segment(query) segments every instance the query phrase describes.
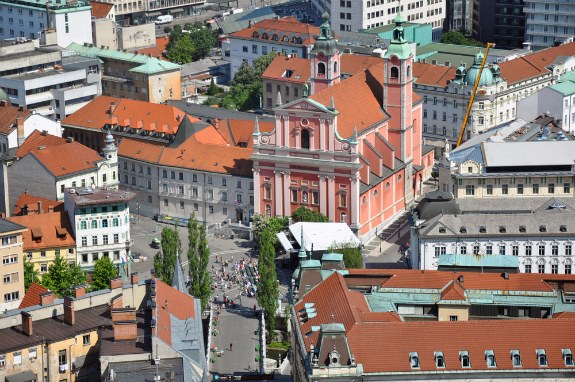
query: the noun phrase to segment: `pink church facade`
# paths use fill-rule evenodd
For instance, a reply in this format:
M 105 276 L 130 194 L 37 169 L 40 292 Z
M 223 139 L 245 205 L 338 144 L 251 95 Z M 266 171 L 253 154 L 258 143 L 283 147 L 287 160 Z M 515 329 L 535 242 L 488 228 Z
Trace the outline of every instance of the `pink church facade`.
M 275 108 L 275 130 L 262 134 L 256 126 L 253 137 L 254 210 L 265 216 L 289 216 L 302 205 L 325 214 L 330 221 L 347 223 L 362 239 L 368 238 L 403 213 L 421 190 L 424 170 L 433 165 L 433 150 L 424 148 L 422 140 L 422 99 L 412 91 L 412 76 L 413 56 L 403 38 L 402 19 L 398 15 L 393 43 L 380 62 L 349 78 L 340 81 L 340 55 L 326 20 L 321 28 L 321 33 L 310 55 L 312 68 L 309 83 L 310 95 Z

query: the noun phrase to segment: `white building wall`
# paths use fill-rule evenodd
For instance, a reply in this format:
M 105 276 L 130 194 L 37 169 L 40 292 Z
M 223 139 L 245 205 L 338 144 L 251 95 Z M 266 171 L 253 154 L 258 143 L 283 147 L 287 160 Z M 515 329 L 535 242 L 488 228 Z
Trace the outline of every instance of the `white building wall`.
M 117 163 L 104 161 L 98 165 L 98 169 L 88 172 L 80 174 L 76 174 L 68 177 L 58 179 L 56 182 L 56 186 L 57 200 L 64 200 L 64 189 L 71 187 L 106 187 L 117 188 L 119 182 L 118 179 L 118 167 Z
M 419 239 L 411 242 L 416 244 L 419 255 L 419 269 L 432 270 L 438 270 L 438 253 L 457 254 L 464 252 L 468 254 L 474 253 L 474 246 L 479 246 L 479 254 L 487 255 L 491 246 L 491 254 L 498 254 L 513 255 L 516 248 L 520 266 L 519 273 L 554 273 L 555 268 L 559 274 L 572 273 L 572 264 L 574 263 L 573 250 L 574 241 L 569 238 L 559 238 L 535 236 L 531 237 L 511 237 L 485 238 L 467 238 L 461 237 L 456 239 L 448 238 L 441 240 L 430 238 Z M 531 247 L 531 254 L 529 255 L 526 248 Z M 504 253 L 500 253 L 500 248 L 504 248 Z
M 91 10 L 85 10 L 76 12 L 52 14 L 52 21 L 57 33 L 58 46 L 67 47 L 73 42 L 80 44 L 89 43 L 93 43 L 92 36 Z
M 24 135 L 26 138 L 30 135 L 36 130 L 41 131 L 47 131 L 48 134 L 60 137 L 62 136 L 62 132 L 61 125 L 59 121 L 54 121 L 36 113 L 32 113 L 24 122 Z M 8 135 L 8 146 L 10 149 L 19 147 L 18 144 L 18 133 L 16 129 Z

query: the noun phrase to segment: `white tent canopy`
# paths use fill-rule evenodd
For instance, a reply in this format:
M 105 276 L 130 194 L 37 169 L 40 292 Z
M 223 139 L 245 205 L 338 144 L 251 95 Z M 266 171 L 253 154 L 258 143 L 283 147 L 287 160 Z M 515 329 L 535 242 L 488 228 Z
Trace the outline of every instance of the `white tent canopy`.
M 306 251 L 310 251 L 313 247 L 313 251 L 325 251 L 334 246 L 345 244 L 349 244 L 354 247 L 360 247 L 361 243 L 360 241 L 351 230 L 347 224 L 343 223 L 329 223 L 307 222 L 299 222 L 289 226 L 290 232 L 301 248 L 301 234 L 303 228 L 303 235 Z

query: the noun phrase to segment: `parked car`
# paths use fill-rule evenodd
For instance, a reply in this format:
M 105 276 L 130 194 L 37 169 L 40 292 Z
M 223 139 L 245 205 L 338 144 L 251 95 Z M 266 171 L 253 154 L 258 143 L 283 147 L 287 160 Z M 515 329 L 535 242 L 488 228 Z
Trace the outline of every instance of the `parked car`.
M 162 16 L 158 16 L 158 17 L 155 21 L 155 23 L 156 25 L 165 24 L 169 23 L 173 21 L 173 16 L 171 15 L 160 15 Z

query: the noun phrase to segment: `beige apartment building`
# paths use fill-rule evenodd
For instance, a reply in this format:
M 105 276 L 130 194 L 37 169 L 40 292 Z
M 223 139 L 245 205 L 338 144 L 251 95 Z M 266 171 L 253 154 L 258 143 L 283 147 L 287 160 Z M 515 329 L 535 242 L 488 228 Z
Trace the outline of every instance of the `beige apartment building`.
M 2 259 L 2 282 L 1 286 L 2 294 L 2 300 L 0 300 L 0 312 L 17 308 L 24 296 L 23 246 L 22 233 L 28 229 L 17 224 L 1 219 L 0 222 L 0 256 Z

